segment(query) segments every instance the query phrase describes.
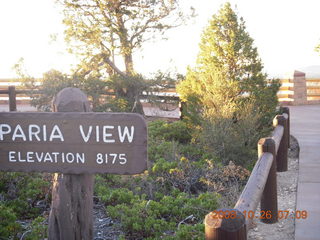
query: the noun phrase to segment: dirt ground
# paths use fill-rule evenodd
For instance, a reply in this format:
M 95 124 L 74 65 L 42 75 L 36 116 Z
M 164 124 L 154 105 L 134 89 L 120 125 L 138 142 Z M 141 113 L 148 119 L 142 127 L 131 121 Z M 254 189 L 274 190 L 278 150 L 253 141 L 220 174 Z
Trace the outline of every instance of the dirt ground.
M 278 211 L 289 211 L 289 216 L 285 219 L 286 218 L 279 219 L 279 222 L 272 224 L 265 224 L 258 220 L 254 221 L 252 228 L 248 231 L 248 240 L 294 240 L 294 227 L 295 221 L 293 215 L 295 211 L 296 203 L 296 195 L 298 175 L 298 164 L 299 148 L 297 140 L 291 136 L 290 143 L 289 155 L 288 164 L 288 172 L 283 172 L 277 173 L 278 195 Z M 258 214 L 260 209 L 258 208 L 255 214 Z

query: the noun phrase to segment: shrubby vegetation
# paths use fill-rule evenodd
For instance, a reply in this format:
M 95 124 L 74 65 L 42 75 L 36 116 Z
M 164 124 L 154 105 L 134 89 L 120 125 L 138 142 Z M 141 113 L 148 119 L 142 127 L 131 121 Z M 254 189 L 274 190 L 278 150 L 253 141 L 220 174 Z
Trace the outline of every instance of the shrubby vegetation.
M 20 239 L 23 233 L 25 233 L 25 239 L 43 239 L 46 235 L 46 225 L 44 224 L 45 218 L 41 216 L 48 208 L 50 203 L 51 195 L 50 186 L 51 188 L 50 178 L 50 174 L 20 173 L 0 173 L 0 195 L 1 199 L 0 204 L 0 239 Z M 33 222 L 30 224 L 24 225 L 17 222 L 18 220 L 20 221 Z
M 232 163 L 225 166 L 213 155 L 206 152 L 200 142 L 196 141 L 196 131 L 189 128 L 185 122 L 181 121 L 170 123 L 163 121 L 154 121 L 149 123 L 149 168 L 145 173 L 133 176 L 103 175 L 96 175 L 95 194 L 105 205 L 109 216 L 120 221 L 126 239 L 203 239 L 204 230 L 203 219 L 208 212 L 221 206 L 232 206 L 249 175 L 249 171 Z M 25 233 L 25 239 L 43 239 L 46 234 L 46 220 L 49 208 L 51 191 L 49 184 L 51 180 L 49 174 L 0 173 L 1 180 L 0 193 L 2 197 L 1 213 L 6 220 L 0 223 L 0 238 L 10 238 L 15 239 Z M 18 224 L 17 219 L 29 222 L 27 226 Z
M 203 239 L 204 227 L 202 223 L 205 215 L 212 210 L 222 205 L 227 206 L 232 206 L 250 174 L 245 168 L 234 165 L 231 161 L 226 167 L 213 155 L 206 152 L 201 143 L 196 140 L 197 135 L 195 130 L 190 129 L 185 122 L 181 121 L 170 123 L 163 121 L 149 122 L 149 170 L 143 174 L 134 176 L 107 176 L 101 175 L 96 178 L 95 192 L 101 201 L 105 203 L 110 216 L 120 221 L 126 234 L 125 239 Z

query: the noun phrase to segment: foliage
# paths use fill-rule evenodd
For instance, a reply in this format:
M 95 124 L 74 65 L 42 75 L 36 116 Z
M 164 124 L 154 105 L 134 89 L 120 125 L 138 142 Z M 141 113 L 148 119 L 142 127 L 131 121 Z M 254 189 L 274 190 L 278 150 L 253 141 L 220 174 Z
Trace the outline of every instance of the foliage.
M 225 167 L 220 164 L 221 160 L 212 156 L 204 148 L 193 141 L 193 133 L 184 121 L 172 123 L 161 121 L 149 122 L 148 128 L 149 136 L 149 170 L 143 174 L 132 176 L 114 176 L 100 175 L 96 177 L 95 193 L 98 197 L 107 207 L 108 214 L 113 218 L 119 220 L 125 235 L 124 239 L 204 239 L 204 227 L 202 223 L 204 216 L 209 212 L 219 207 L 221 203 L 231 205 L 239 195 L 250 173 L 246 169 L 232 163 Z M 187 134 L 188 138 L 183 137 Z
M 15 237 L 18 232 L 21 228 L 19 224 L 16 223 L 17 218 L 15 214 L 12 210 L 12 209 L 6 206 L 2 203 L 0 203 L 0 239 L 9 239 Z
M 226 165 L 231 161 L 239 165 L 248 167 L 255 163 L 257 154 L 256 149 L 256 145 L 262 133 L 258 132 L 257 127 L 258 123 L 260 120 L 260 115 L 252 109 L 253 105 L 244 105 L 236 115 L 234 112 L 229 112 L 229 116 L 212 115 L 204 121 L 202 125 L 203 129 L 200 139 L 201 143 L 207 151 L 218 157 L 222 163 Z
M 45 224 L 46 219 L 44 217 L 40 216 L 39 216 L 32 221 L 30 228 L 30 233 L 27 234 L 26 239 L 29 240 L 39 240 L 46 239 L 47 237 L 47 224 Z
M 139 98 L 141 91 L 141 81 L 137 80 L 141 78 L 134 68 L 134 60 L 133 55 L 134 51 L 141 48 L 145 42 L 151 39 L 158 34 L 162 35 L 168 30 L 182 24 L 186 18 L 180 9 L 179 5 L 177 0 L 169 1 L 164 0 L 156 1 L 145 0 L 125 1 L 92 0 L 86 1 L 80 0 L 78 1 L 70 0 L 57 0 L 63 8 L 64 19 L 64 23 L 66 27 L 65 38 L 69 45 L 69 51 L 76 54 L 81 58 L 81 63 L 78 68 L 80 75 L 85 77 L 92 74 L 100 76 L 105 79 L 110 76 L 111 81 L 116 85 L 113 89 L 116 95 L 122 99 L 125 99 L 129 109 L 135 112 L 143 112 Z M 122 64 L 126 70 L 121 70 Z
M 272 118 L 276 114 L 277 98 L 276 94 L 279 87 L 277 80 L 268 80 L 266 75 L 262 71 L 263 67 L 256 48 L 253 45 L 253 40 L 246 31 L 244 19 L 238 17 L 231 7 L 230 3 L 226 3 L 212 19 L 202 35 L 196 68 L 189 68 L 185 80 L 181 81 L 177 88 L 182 100 L 186 102 L 185 119 L 195 125 L 200 126 L 201 132 L 198 136 L 207 151 L 211 151 L 226 164 L 230 161 L 246 166 L 253 164 L 255 153 L 255 144 L 259 138 L 266 135 L 270 129 Z
M 21 79 L 25 87 L 31 91 L 29 94 L 31 98 L 31 105 L 36 107 L 40 111 L 52 111 L 51 107 L 52 100 L 57 93 L 61 90 L 68 87 L 75 87 L 80 89 L 85 92 L 91 101 L 92 105 L 94 111 L 101 110 L 101 101 L 104 96 L 102 95 L 106 93 L 105 89 L 107 88 L 108 82 L 103 81 L 97 76 L 92 76 L 92 75 L 85 77 L 80 75 L 76 73 L 72 75 L 64 74 L 56 70 L 51 70 L 43 74 L 43 79 L 36 79 L 28 74 L 24 67 L 24 62 L 21 58 L 18 63 L 14 67 L 17 73 Z
M 40 215 L 48 208 L 50 200 L 50 192 L 51 194 L 50 185 L 51 175 L 36 173 L 6 173 L 0 172 L 0 195 L 2 199 L 0 203 L 0 239 L 14 239 L 18 235 L 24 234 L 25 238 L 23 239 L 30 239 L 34 240 L 39 239 L 45 239 L 47 234 L 47 225 L 43 223 L 47 220 Z M 29 222 L 32 219 L 31 225 L 26 228 L 18 223 L 17 220 Z
M 42 206 L 37 204 L 41 201 L 48 202 L 48 198 L 50 183 L 42 174 L 31 173 L 33 174 L 25 173 L 0 173 L 0 178 L 1 182 L 0 189 L 0 193 L 6 201 L 4 202 L 6 206 L 10 207 L 17 217 L 26 219 L 38 216 L 41 211 Z
M 180 143 L 187 143 L 191 141 L 192 136 L 191 129 L 187 126 L 186 122 L 180 121 L 169 123 L 162 120 L 158 120 L 149 123 L 148 130 L 149 138 L 152 139 L 159 139 L 167 141 L 176 141 Z
M 106 109 L 110 109 L 111 111 L 132 112 L 137 112 L 142 113 L 143 111 L 142 107 L 140 103 L 139 96 L 143 94 L 141 93 L 148 88 L 148 84 L 144 78 L 140 75 L 136 74 L 132 76 L 113 75 L 107 79 L 107 89 L 115 94 L 115 98 L 108 98 L 105 104 L 101 106 Z
M 165 196 L 158 201 L 154 200 L 145 200 L 143 197 L 134 201 L 129 205 L 125 204 L 120 204 L 116 206 L 108 206 L 107 208 L 109 213 L 112 217 L 120 220 L 126 232 L 130 234 L 131 239 L 153 239 L 163 237 L 168 234 L 174 235 L 174 233 L 179 223 L 188 217 L 192 215 L 192 221 L 198 223 L 202 221 L 205 214 L 207 214 L 211 209 L 215 209 L 217 206 L 217 197 L 213 194 L 207 193 L 201 194 L 197 197 L 190 197 L 183 193 L 181 193 L 175 196 Z M 179 236 L 183 235 L 182 231 L 180 231 Z
M 36 107 L 41 111 L 52 111 L 52 100 L 59 91 L 67 87 L 75 87 L 80 89 L 87 95 L 92 107 L 92 110 L 96 112 L 132 112 L 143 106 L 139 106 L 139 96 L 145 93 L 146 99 L 151 103 L 160 106 L 164 104 L 164 100 L 157 97 L 155 93 L 167 88 L 172 88 L 177 79 L 181 79 L 181 75 L 172 76 L 168 73 L 157 72 L 151 79 L 146 79 L 140 75 L 124 77 L 116 75 L 109 77 L 104 77 L 97 75 L 90 74 L 86 76 L 77 72 L 70 75 L 62 73 L 56 70 L 51 70 L 43 74 L 43 79 L 36 79 L 28 74 L 24 67 L 24 62 L 22 58 L 14 67 L 21 80 L 26 88 L 31 91 L 27 93 L 31 98 L 31 105 Z M 177 105 L 177 100 L 170 100 L 170 104 Z M 130 89 L 133 94 L 128 94 L 126 89 Z
M 232 10 L 230 3 L 226 3 L 220 10 L 218 14 L 214 15 L 208 26 L 203 33 L 200 45 L 200 50 L 197 60 L 197 65 L 195 69 L 189 69 L 185 81 L 182 81 L 178 89 L 183 100 L 196 105 L 201 113 L 205 112 L 209 109 L 213 111 L 213 115 L 217 111 L 221 112 L 224 104 L 228 103 L 229 112 L 238 110 L 240 104 L 245 104 L 250 99 L 249 103 L 253 103 L 255 108 L 261 115 L 262 122 L 258 125 L 262 126 L 271 121 L 270 116 L 275 114 L 275 108 L 277 104 L 277 99 L 276 94 L 279 87 L 277 80 L 268 80 L 266 74 L 262 73 L 263 66 L 257 52 L 257 48 L 253 47 L 253 40 L 246 31 L 244 19 L 238 17 L 236 13 Z M 217 94 L 217 97 L 211 98 Z M 195 95 L 196 99 L 192 99 Z
M 227 166 L 220 165 L 209 160 L 207 163 L 207 167 L 205 172 L 200 181 L 207 186 L 207 190 L 211 192 L 216 192 L 222 195 L 220 199 L 220 204 L 225 207 L 233 208 L 234 205 L 238 199 L 243 187 L 244 187 L 251 173 L 246 169 L 238 165 L 235 165 L 231 160 Z
M 66 27 L 65 38 L 70 44 L 70 50 L 75 51 L 85 58 L 89 56 L 90 66 L 87 70 L 96 70 L 100 67 L 108 67 L 107 71 L 115 72 L 122 76 L 129 74 L 134 75 L 132 52 L 136 49 L 141 48 L 144 43 L 157 34 L 162 35 L 169 29 L 173 28 L 182 24 L 185 18 L 183 13 L 179 8 L 178 1 L 146 1 L 142 0 L 128 1 L 117 1 L 95 0 L 83 1 L 61 0 L 57 1 L 63 6 L 64 20 Z M 120 55 L 123 59 L 124 64 L 126 69 L 126 73 L 121 72 L 115 64 L 114 55 Z M 111 73 L 108 75 L 115 75 Z

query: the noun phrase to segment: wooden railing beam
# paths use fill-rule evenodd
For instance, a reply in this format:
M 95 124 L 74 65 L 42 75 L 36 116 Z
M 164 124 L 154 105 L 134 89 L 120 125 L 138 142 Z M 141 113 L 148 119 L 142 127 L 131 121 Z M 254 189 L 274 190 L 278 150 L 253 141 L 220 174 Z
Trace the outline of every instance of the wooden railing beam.
M 273 155 L 273 159 L 272 163 L 264 189 L 261 197 L 260 208 L 261 208 L 260 213 L 260 218 L 262 222 L 267 223 L 274 223 L 278 221 L 278 214 L 277 191 L 277 177 L 276 154 L 276 144 L 274 139 L 269 137 L 270 138 L 263 138 L 259 140 L 258 145 L 258 156 L 261 156 L 265 153 L 270 153 Z M 282 138 L 282 133 L 281 136 Z
M 273 162 L 273 155 L 270 153 L 263 153 L 256 163 L 249 178 L 247 183 L 238 200 L 234 208 L 239 210 L 240 212 L 244 212 L 248 213 L 250 211 L 255 211 L 258 205 L 262 195 L 269 173 L 271 167 Z M 246 217 L 246 224 L 249 228 L 251 226 L 252 218 Z
M 281 139 L 279 147 L 277 150 L 277 158 L 276 156 L 277 164 L 277 171 L 279 172 L 283 172 L 288 170 L 288 142 L 289 136 L 288 123 L 288 119 L 286 116 L 282 115 L 277 115 L 274 119 L 273 121 L 273 125 L 276 129 L 280 124 L 283 128 L 283 136 Z

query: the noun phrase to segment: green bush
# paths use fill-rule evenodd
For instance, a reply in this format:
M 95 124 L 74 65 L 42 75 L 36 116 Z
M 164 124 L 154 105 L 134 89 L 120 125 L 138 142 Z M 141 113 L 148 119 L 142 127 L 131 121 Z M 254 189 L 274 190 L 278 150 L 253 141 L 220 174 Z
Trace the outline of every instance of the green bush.
M 39 216 L 32 221 L 30 228 L 30 234 L 29 232 L 26 236 L 26 240 L 41 240 L 47 238 L 47 231 L 48 227 L 47 224 L 45 224 L 46 219 L 41 216 Z
M 157 120 L 157 121 L 150 122 L 148 128 L 149 139 L 155 139 L 169 141 L 176 141 L 180 143 L 186 143 L 190 142 L 192 138 L 192 134 L 191 130 L 187 125 L 186 123 L 182 121 L 178 121 L 170 123 L 161 120 Z
M 203 236 L 198 230 L 203 228 L 191 228 L 183 227 L 177 231 L 178 225 L 184 223 L 185 219 L 192 218 L 191 224 L 193 225 L 202 222 L 205 215 L 212 210 L 217 208 L 217 203 L 218 195 L 211 193 L 207 193 L 201 194 L 197 197 L 188 196 L 186 193 L 180 193 L 176 196 L 163 196 L 159 201 L 142 199 L 144 198 L 137 199 L 129 204 L 121 204 L 114 206 L 108 206 L 107 209 L 111 217 L 120 220 L 123 227 L 127 235 L 128 239 L 155 239 L 164 238 L 169 233 L 173 236 L 177 235 L 181 239 L 189 232 L 196 231 L 192 234 Z
M 19 224 L 17 223 L 16 222 L 17 218 L 15 214 L 12 209 L 8 207 L 3 204 L 0 204 L 0 239 L 7 239 L 14 238 L 18 232 L 21 228 Z
M 36 173 L 14 173 L 0 173 L 0 195 L 1 193 L 6 201 L 6 203 L 4 203 L 14 211 L 18 218 L 23 219 L 36 217 L 40 214 L 41 210 L 40 208 L 36 206 L 37 202 L 41 200 L 45 200 L 49 201 L 48 196 L 49 195 L 50 183 L 42 174 Z
M 201 240 L 205 239 L 204 228 L 204 224 L 202 224 L 198 223 L 200 224 L 191 225 L 185 224 L 181 225 L 175 233 L 175 235 L 173 236 L 164 237 L 163 239 L 170 240 Z

